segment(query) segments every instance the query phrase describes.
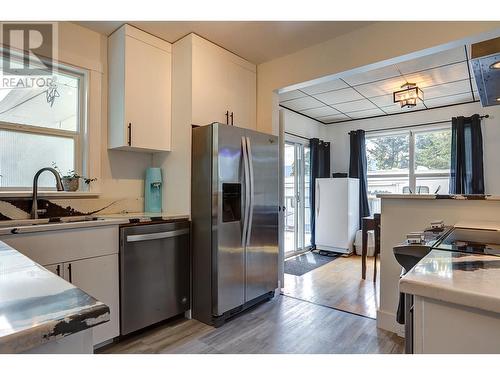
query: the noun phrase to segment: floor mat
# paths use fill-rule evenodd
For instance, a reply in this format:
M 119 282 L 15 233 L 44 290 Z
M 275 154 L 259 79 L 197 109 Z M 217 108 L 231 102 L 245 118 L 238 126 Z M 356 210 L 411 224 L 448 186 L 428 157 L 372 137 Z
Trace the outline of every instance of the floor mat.
M 338 258 L 340 256 L 337 254 L 330 253 L 327 255 L 321 255 L 317 253 L 313 252 L 309 252 L 286 260 L 285 259 L 284 272 L 290 274 L 297 276 L 301 276 L 304 274 L 324 265 Z

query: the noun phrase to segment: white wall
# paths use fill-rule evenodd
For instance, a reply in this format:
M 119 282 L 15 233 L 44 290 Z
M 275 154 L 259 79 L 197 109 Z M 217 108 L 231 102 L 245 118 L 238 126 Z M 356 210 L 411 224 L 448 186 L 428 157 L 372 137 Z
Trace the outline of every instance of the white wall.
M 326 136 L 327 127 L 323 124 L 317 121 L 301 115 L 289 110 L 284 108 L 280 108 L 283 114 L 283 119 L 284 131 L 296 135 L 308 138 L 318 138 L 322 139 Z
M 455 116 L 470 116 L 476 113 L 481 115 L 489 113 L 490 118 L 482 120 L 483 145 L 483 157 L 486 193 L 500 195 L 500 170 L 498 166 L 500 147 L 500 106 L 488 107 L 484 108 L 478 103 L 472 103 L 404 114 L 393 115 L 363 120 L 350 121 L 345 123 L 327 125 L 325 139 L 332 141 L 331 152 L 331 158 L 332 172 L 348 172 L 350 151 L 348 131 L 359 129 L 368 130 L 379 129 L 448 120 Z

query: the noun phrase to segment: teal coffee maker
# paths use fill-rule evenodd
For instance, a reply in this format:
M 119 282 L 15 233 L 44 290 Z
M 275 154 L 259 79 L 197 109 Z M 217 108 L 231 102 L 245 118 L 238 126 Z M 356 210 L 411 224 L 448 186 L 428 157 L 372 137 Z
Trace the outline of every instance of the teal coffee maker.
M 162 172 L 160 168 L 147 168 L 146 172 L 145 183 L 145 212 L 162 212 Z

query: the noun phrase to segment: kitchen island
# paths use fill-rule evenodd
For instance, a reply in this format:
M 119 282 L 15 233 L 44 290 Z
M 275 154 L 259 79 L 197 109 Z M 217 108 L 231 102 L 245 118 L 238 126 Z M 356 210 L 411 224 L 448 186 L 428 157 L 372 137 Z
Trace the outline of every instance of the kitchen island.
M 92 328 L 109 320 L 109 308 L 70 283 L 52 273 L 0 240 L 0 353 L 93 353 Z
M 426 256 L 401 279 L 399 285 L 400 291 L 414 296 L 413 315 L 413 352 L 430 354 L 437 353 L 475 353 L 479 354 L 500 353 L 500 290 L 498 286 L 500 281 L 500 257 L 488 255 L 471 254 L 449 251 L 433 250 Z
M 401 271 L 401 267 L 394 257 L 393 248 L 404 241 L 408 232 L 420 231 L 428 227 L 431 221 L 438 220 L 443 220 L 446 225 L 452 226 L 459 222 L 499 222 L 500 196 L 470 196 L 398 194 L 384 194 L 379 196 L 381 200 L 381 242 L 380 265 L 380 302 L 377 312 L 377 327 L 404 335 L 404 327 L 396 322 L 396 314 L 399 298 L 399 291 L 398 287 Z

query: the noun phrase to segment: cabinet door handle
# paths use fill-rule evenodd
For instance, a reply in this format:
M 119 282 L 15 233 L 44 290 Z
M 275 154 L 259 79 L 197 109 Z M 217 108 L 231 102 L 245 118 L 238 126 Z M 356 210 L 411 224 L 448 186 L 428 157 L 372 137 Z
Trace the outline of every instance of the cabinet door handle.
M 57 265 L 56 270 L 57 275 L 60 276 L 60 265 Z
M 226 117 L 226 125 L 229 125 L 229 111 L 226 111 L 225 115 Z
M 129 123 L 128 126 L 128 146 L 131 146 L 131 139 L 132 135 L 131 128 L 131 123 Z
M 234 118 L 234 114 L 232 111 L 230 116 L 231 118 L 231 125 L 235 126 L 234 125 L 234 121 L 233 123 Z
M 72 265 L 70 262 L 68 265 L 69 279 L 70 284 L 72 281 Z

